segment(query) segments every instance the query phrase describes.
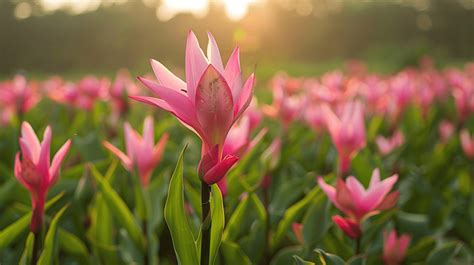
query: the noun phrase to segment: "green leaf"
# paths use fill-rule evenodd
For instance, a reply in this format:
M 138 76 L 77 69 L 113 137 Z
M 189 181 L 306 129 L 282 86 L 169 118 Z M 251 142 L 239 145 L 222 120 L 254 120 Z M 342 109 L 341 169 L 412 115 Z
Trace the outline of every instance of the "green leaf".
M 309 208 L 303 220 L 303 236 L 305 244 L 309 249 L 313 249 L 320 241 L 325 234 L 329 226 L 329 205 L 324 194 L 321 193 L 317 196 L 316 196 L 313 203 Z
M 56 214 L 51 222 L 47 233 L 45 238 L 43 250 L 42 251 L 37 264 L 40 265 L 49 265 L 54 263 L 55 254 L 56 250 L 57 234 L 57 228 L 59 220 L 65 211 L 67 209 L 68 205 L 66 205 Z
M 431 252 L 427 259 L 427 265 L 439 265 L 450 264 L 451 259 L 461 250 L 462 246 L 462 244 L 458 242 L 450 242 L 443 244 L 441 247 L 436 249 Z
M 23 231 L 27 228 L 31 220 L 32 214 L 31 212 L 22 217 L 17 221 L 7 227 L 0 232 L 0 250 L 7 247 L 18 238 Z M 49 208 L 59 200 L 65 193 L 60 193 L 48 201 L 45 206 L 45 211 Z
M 365 265 L 367 262 L 367 258 L 363 255 L 358 255 L 353 257 L 347 261 L 347 265 Z
M 176 256 L 179 264 L 186 265 L 192 265 L 199 264 L 198 253 L 196 247 L 195 242 L 186 213 L 184 202 L 183 168 L 183 160 L 186 147 L 184 147 L 180 155 L 175 169 L 171 177 L 167 200 L 165 206 L 165 220 L 170 231 Z
M 60 249 L 65 250 L 63 251 L 72 255 L 77 256 L 81 258 L 80 260 L 83 264 L 84 262 L 89 263 L 88 260 L 89 253 L 85 245 L 78 237 L 64 229 L 60 228 L 59 227 L 58 236 L 58 237 Z
M 30 232 L 28 235 L 23 253 L 20 260 L 19 265 L 28 265 L 31 263 L 31 259 L 33 247 L 34 239 L 34 234 Z
M 252 264 L 250 260 L 245 254 L 239 246 L 239 245 L 233 242 L 227 241 L 222 241 L 222 244 L 221 249 L 225 262 L 224 264 L 233 264 L 246 265 L 250 265 Z
M 329 265 L 344 265 L 345 263 L 343 259 L 335 255 L 327 253 L 324 251 L 320 249 L 316 249 L 315 251 L 317 254 L 319 258 L 319 263 L 316 264 Z
M 315 265 L 315 263 L 303 260 L 303 259 L 295 255 L 293 257 L 295 261 L 295 265 Z
M 211 197 L 212 195 L 211 206 L 212 222 L 211 231 L 210 254 L 210 265 L 214 264 L 217 256 L 219 247 L 221 243 L 225 221 L 223 200 L 222 195 L 217 185 L 211 185 Z
M 301 200 L 296 203 L 287 209 L 283 217 L 278 226 L 272 242 L 272 249 L 277 248 L 283 239 L 286 234 L 292 223 L 300 217 L 304 212 L 304 211 L 312 201 L 320 192 L 319 186 L 316 186 Z
M 102 192 L 103 198 L 112 214 L 116 217 L 116 219 L 127 231 L 132 239 L 139 248 L 144 249 L 145 244 L 141 229 L 130 210 L 125 203 L 111 186 L 110 184 L 100 173 L 92 164 L 91 169 L 92 174 L 97 182 L 99 187 Z
M 300 256 L 304 255 L 303 254 L 303 247 L 301 246 L 290 246 L 284 248 L 280 250 L 275 254 L 273 256 L 270 264 L 273 265 L 287 265 L 293 263 L 295 255 Z
M 422 261 L 426 260 L 427 257 L 430 252 L 431 251 L 435 248 L 436 242 L 435 238 L 429 237 L 425 237 L 417 242 L 417 244 L 412 247 L 409 248 L 407 252 L 406 259 L 407 262 L 411 262 Z
M 233 213 L 229 220 L 223 236 L 223 240 L 228 241 L 235 241 L 238 237 L 241 232 L 242 232 L 241 225 L 243 224 L 243 220 L 246 216 L 246 214 L 248 207 L 250 201 L 248 196 L 244 198 L 243 198 Z

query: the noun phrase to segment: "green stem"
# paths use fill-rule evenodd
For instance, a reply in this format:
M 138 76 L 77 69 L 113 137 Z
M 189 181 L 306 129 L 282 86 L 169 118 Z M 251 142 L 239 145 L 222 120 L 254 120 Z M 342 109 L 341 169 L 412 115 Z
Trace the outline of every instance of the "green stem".
M 361 236 L 356 239 L 355 251 L 355 255 L 357 255 L 361 253 Z
M 202 181 L 201 190 L 201 196 L 202 218 L 202 228 L 201 233 L 202 231 L 201 254 L 201 265 L 209 265 L 210 247 L 210 238 L 211 228 L 212 222 L 210 214 L 210 186 L 206 183 Z
M 264 260 L 264 264 L 270 264 L 270 225 L 269 204 L 269 187 L 267 187 L 263 189 L 263 196 L 264 206 L 266 214 L 266 218 L 265 237 L 265 243 Z
M 31 260 L 31 265 L 36 265 L 39 257 L 39 252 L 41 241 L 41 230 L 38 231 L 34 233 L 33 250 Z

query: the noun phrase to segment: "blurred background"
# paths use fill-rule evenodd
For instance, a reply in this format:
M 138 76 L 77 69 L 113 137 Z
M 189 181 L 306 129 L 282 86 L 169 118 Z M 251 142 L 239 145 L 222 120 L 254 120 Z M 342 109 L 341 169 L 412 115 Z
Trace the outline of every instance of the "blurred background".
M 474 59 L 474 0 L 259 0 L 47 0 L 0 0 L 0 78 L 7 78 L 18 72 L 37 77 L 55 74 L 73 77 L 89 73 L 111 75 L 121 68 L 128 68 L 134 74 L 142 74 L 149 71 L 148 58 L 154 58 L 173 68 L 184 67 L 184 52 L 186 35 L 189 29 L 194 30 L 204 48 L 207 43 L 206 30 L 211 31 L 217 39 L 223 58 L 227 58 L 235 45 L 241 46 L 243 64 L 249 69 L 256 66 L 261 77 L 269 76 L 279 68 L 300 75 L 313 74 L 340 66 L 347 59 L 360 59 L 368 63 L 369 69 L 381 72 L 394 71 L 406 66 L 417 64 L 422 55 L 431 55 L 438 65 L 458 64 Z

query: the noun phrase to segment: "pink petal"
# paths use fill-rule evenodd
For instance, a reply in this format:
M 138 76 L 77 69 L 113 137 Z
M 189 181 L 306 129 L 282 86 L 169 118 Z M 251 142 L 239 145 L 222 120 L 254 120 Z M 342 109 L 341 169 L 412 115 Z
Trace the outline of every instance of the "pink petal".
M 252 73 L 247 80 L 244 85 L 242 89 L 241 93 L 238 98 L 238 101 L 234 103 L 234 120 L 237 120 L 241 115 L 247 108 L 251 102 L 252 98 L 253 89 L 255 81 L 255 75 L 256 74 Z
M 143 141 L 145 146 L 152 147 L 154 144 L 154 126 L 153 119 L 151 116 L 147 116 L 145 119 L 144 123 L 143 132 Z
M 52 134 L 50 126 L 47 126 L 44 132 L 42 144 L 41 142 L 41 149 L 39 158 L 37 166 L 38 170 L 41 175 L 46 176 L 49 174 L 50 162 L 50 149 Z M 48 179 L 44 179 L 45 182 Z
M 49 183 L 52 184 L 56 182 L 58 176 L 58 172 L 61 164 L 65 156 L 69 150 L 71 144 L 71 140 L 68 140 L 58 151 L 53 158 L 51 168 L 50 167 L 49 172 L 50 178 Z
M 151 102 L 149 98 L 145 98 L 149 103 L 167 108 L 178 118 L 199 133 L 201 129 L 197 120 L 195 107 L 189 98 L 169 88 L 161 86 L 151 81 L 144 78 L 139 78 L 139 80 L 146 86 L 151 89 L 157 94 L 159 98 L 166 102 L 166 105 L 163 105 L 162 101 L 152 101 Z M 131 97 L 139 100 L 144 98 Z
M 115 155 L 120 159 L 124 167 L 129 171 L 133 169 L 132 164 L 132 160 L 131 162 L 130 158 L 117 148 L 110 143 L 106 141 L 104 141 L 103 144 L 103 146 L 113 153 Z
M 153 150 L 153 156 L 155 161 L 157 161 L 161 160 L 162 155 L 165 148 L 165 146 L 169 138 L 169 137 L 168 133 L 166 133 L 162 135 L 159 141 L 156 145 Z
M 160 85 L 171 88 L 182 93 L 186 93 L 181 90 L 186 89 L 186 83 L 175 75 L 159 62 L 155 60 L 151 59 L 150 62 L 151 65 L 154 73 Z
M 360 204 L 366 193 L 365 189 L 362 185 L 355 177 L 351 176 L 349 176 L 346 180 L 346 185 L 349 190 L 350 190 L 351 196 L 357 206 L 360 206 Z
M 338 136 L 341 129 L 341 122 L 339 119 L 326 103 L 322 107 L 323 117 L 324 115 L 325 121 L 326 127 L 327 127 L 331 135 L 332 140 L 333 138 L 334 145 L 339 146 L 339 138 Z
M 189 31 L 187 39 L 186 49 L 185 68 L 186 74 L 187 90 L 188 96 L 194 104 L 195 95 L 198 83 L 202 75 L 206 68 L 209 64 L 200 47 L 197 39 L 193 32 Z
M 128 159 L 130 160 L 131 164 L 133 164 L 137 159 L 136 154 L 136 150 L 138 147 L 138 143 L 135 131 L 133 129 L 128 122 L 124 122 L 124 129 L 125 147 Z
M 401 257 L 405 257 L 406 252 L 411 240 L 411 236 L 406 234 L 404 234 L 400 236 L 399 241 L 399 254 Z
M 396 182 L 398 177 L 397 175 L 393 175 L 393 176 L 388 178 L 384 180 L 374 187 L 372 187 L 368 190 L 366 195 L 364 199 L 362 200 L 360 208 L 368 212 L 375 209 L 375 207 L 381 203 L 386 195 L 389 193 L 393 186 Z
M 237 162 L 239 158 L 235 156 L 229 155 L 227 155 L 223 160 L 219 162 L 213 167 L 209 170 L 206 173 L 203 180 L 208 184 L 210 185 L 215 183 L 224 178 L 229 169 Z
M 221 57 L 218 46 L 215 39 L 212 34 L 208 31 L 208 40 L 207 53 L 207 57 L 211 64 L 222 74 L 224 74 L 224 68 L 223 66 Z
M 225 68 L 224 75 L 230 87 L 234 90 L 234 83 L 236 83 L 241 75 L 240 61 L 239 56 L 239 47 L 235 48 L 229 59 Z M 233 91 L 233 96 L 234 95 L 238 96 L 240 93 L 234 93 L 236 91 Z M 234 102 L 237 102 L 237 98 L 234 98 Z
M 217 183 L 217 184 L 221 192 L 223 197 L 226 197 L 228 189 L 227 188 L 227 182 L 225 177 L 221 178 Z
M 233 106 L 232 95 L 229 87 L 225 80 L 212 65 L 209 65 L 199 81 L 198 88 L 196 92 L 196 98 L 195 103 L 197 118 L 202 128 L 205 128 L 206 139 L 213 145 L 215 144 L 222 145 L 233 122 L 233 116 L 232 112 Z
M 369 187 L 370 190 L 370 187 L 374 187 L 376 185 L 380 183 L 380 170 L 377 168 L 375 168 L 372 173 L 371 179 Z
M 339 205 L 336 199 L 336 189 L 332 186 L 328 185 L 320 175 L 317 179 L 318 184 L 320 187 L 326 194 L 331 202 L 338 208 L 339 208 Z
M 355 222 L 348 218 L 344 218 L 338 215 L 336 215 L 332 217 L 333 222 L 337 224 L 346 235 L 353 239 L 356 239 L 360 237 L 362 232 L 361 231 L 359 224 Z
M 41 147 L 40 148 L 40 143 L 33 129 L 29 123 L 27 122 L 23 122 L 21 128 L 21 134 L 22 134 L 21 138 L 24 139 L 27 148 L 24 149 L 29 149 L 29 153 L 31 156 L 31 160 L 35 163 L 37 163 L 39 158 Z
M 20 153 L 17 153 L 15 157 L 14 172 L 14 174 L 18 181 L 25 187 L 29 190 L 33 190 L 32 189 L 31 185 L 28 182 L 24 180 L 22 174 L 22 170 L 20 158 Z

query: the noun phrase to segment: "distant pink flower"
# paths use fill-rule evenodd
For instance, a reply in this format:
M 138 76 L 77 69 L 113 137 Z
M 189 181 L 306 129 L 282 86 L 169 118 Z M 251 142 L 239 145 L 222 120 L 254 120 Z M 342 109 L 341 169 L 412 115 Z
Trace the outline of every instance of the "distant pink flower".
M 107 141 L 103 141 L 103 145 L 120 159 L 123 165 L 128 171 L 134 173 L 136 169 L 143 186 L 147 186 L 149 182 L 151 174 L 161 159 L 168 138 L 168 134 L 164 134 L 156 145 L 154 143 L 154 136 L 153 119 L 149 115 L 144 121 L 143 132 L 143 138 L 126 122 L 124 126 L 124 134 L 125 138 L 126 154 Z
M 288 80 L 283 76 L 277 76 L 272 80 L 272 84 L 273 100 L 272 105 L 266 105 L 262 107 L 262 112 L 266 115 L 274 119 L 278 120 L 282 123 L 284 128 L 286 128 L 294 121 L 300 117 L 303 106 L 305 103 L 304 97 L 299 94 L 290 93 L 287 88 L 287 84 Z
M 451 137 L 454 134 L 455 128 L 452 122 L 451 122 L 447 120 L 442 120 L 440 123 L 438 128 L 440 136 L 442 142 L 447 142 Z
M 135 94 L 139 92 L 138 86 L 136 86 L 130 78 L 129 74 L 127 70 L 123 69 L 118 72 L 116 78 L 111 84 L 109 88 L 109 94 L 112 106 L 113 113 L 119 116 L 122 114 L 127 112 L 129 108 L 128 95 Z
M 16 75 L 12 80 L 0 84 L 0 104 L 12 110 L 18 114 L 22 114 L 27 112 L 37 104 L 40 100 L 40 96 L 38 93 L 38 84 L 35 82 L 28 82 L 24 76 L 20 75 Z
M 65 83 L 61 86 L 49 89 L 48 94 L 51 99 L 59 103 L 85 110 L 90 111 L 93 107 L 96 102 L 105 98 L 106 94 L 106 89 L 109 85 L 109 80 L 105 78 L 99 79 L 94 76 L 87 76 L 75 83 L 69 82 Z
M 398 265 L 402 263 L 405 258 L 407 249 L 409 245 L 411 240 L 411 236 L 407 234 L 402 234 L 399 237 L 394 229 L 387 234 L 387 232 L 384 233 L 383 261 L 385 265 Z
M 466 156 L 467 156 L 470 158 L 474 158 L 474 140 L 467 129 L 463 129 L 462 131 L 461 129 L 460 136 L 461 146 Z
M 292 229 L 295 236 L 299 244 L 304 244 L 303 231 L 303 224 L 299 223 L 293 223 L 292 225 Z
M 336 115 L 329 107 L 328 105 L 322 105 L 323 113 L 325 117 L 325 122 L 331 136 L 333 142 L 338 152 L 340 162 L 339 167 L 341 175 L 345 173 L 349 170 L 351 158 L 361 149 L 365 147 L 366 143 L 366 136 L 364 120 L 364 115 L 361 104 L 360 102 L 356 101 L 354 102 L 348 102 L 343 105 L 340 114 Z
M 34 131 L 28 122 L 23 122 L 21 128 L 21 136 L 19 140 L 21 151 L 21 160 L 19 151 L 16 155 L 14 170 L 15 176 L 21 184 L 29 190 L 31 196 L 33 212 L 32 218 L 30 226 L 32 232 L 36 233 L 40 230 L 43 223 L 43 219 L 44 207 L 47 193 L 50 187 L 55 184 L 58 178 L 60 166 L 70 147 L 71 141 L 69 140 L 62 146 L 53 158 L 52 164 L 50 164 L 50 149 L 52 134 L 49 125 L 45 130 L 42 143 L 40 143 Z
M 403 133 L 399 130 L 397 130 L 392 136 L 391 138 L 387 138 L 382 136 L 377 136 L 376 140 L 375 140 L 379 150 L 382 155 L 386 155 L 390 153 L 395 149 L 402 145 L 404 142 L 404 137 Z
M 203 143 L 202 150 L 202 157 L 212 158 L 205 163 L 213 161 L 215 166 L 222 170 L 227 167 L 229 162 L 236 161 L 236 157 L 223 157 L 223 146 L 228 133 L 232 126 L 248 106 L 252 98 L 252 93 L 255 80 L 254 74 L 250 75 L 246 82 L 242 84 L 238 47 L 234 51 L 224 69 L 220 53 L 214 38 L 209 32 L 208 36 L 209 40 L 207 52 L 207 59 L 199 45 L 196 37 L 191 30 L 187 37 L 186 56 L 186 83 L 172 73 L 159 62 L 151 60 L 151 65 L 156 76 L 157 83 L 139 76 L 139 80 L 156 94 L 159 98 L 140 96 L 133 96 L 132 98 L 161 108 L 175 115 L 179 121 L 196 133 L 201 139 Z M 223 175 L 210 178 L 200 175 L 211 184 L 217 182 Z M 210 165 L 201 168 L 211 169 Z M 217 146 L 217 155 L 213 150 Z M 226 165 L 217 165 L 223 161 Z M 224 171 L 218 171 L 219 175 Z
M 308 106 L 307 106 L 304 113 L 304 117 L 306 122 L 311 128 L 317 132 L 319 132 L 323 129 L 325 128 L 325 118 L 323 110 L 320 104 L 312 104 Z
M 349 176 L 345 181 L 338 177 L 336 187 L 326 184 L 322 177 L 318 177 L 318 183 L 321 188 L 326 194 L 331 202 L 341 211 L 346 215 L 346 219 L 338 216 L 332 218 L 346 234 L 352 238 L 360 236 L 360 224 L 367 218 L 378 213 L 383 210 L 389 209 L 395 205 L 398 199 L 399 194 L 397 191 L 389 193 L 399 177 L 396 174 L 382 181 L 380 179 L 379 169 L 375 169 L 372 174 L 369 188 L 365 189 L 359 181 L 354 176 Z M 359 229 L 355 229 L 357 225 Z

